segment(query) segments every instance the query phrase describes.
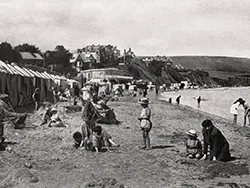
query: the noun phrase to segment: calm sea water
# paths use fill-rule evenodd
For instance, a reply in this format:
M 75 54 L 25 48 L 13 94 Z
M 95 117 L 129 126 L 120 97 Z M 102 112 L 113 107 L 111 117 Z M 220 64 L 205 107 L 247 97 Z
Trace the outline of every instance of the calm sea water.
M 250 103 L 250 87 L 242 87 L 238 88 L 223 88 L 207 89 L 187 90 L 183 90 L 176 92 L 165 92 L 161 93 L 162 97 L 166 100 L 168 100 L 171 96 L 172 98 L 173 103 L 177 103 L 175 101 L 176 97 L 180 95 L 182 96 L 180 102 L 182 105 L 186 105 L 199 110 L 220 116 L 227 119 L 231 119 L 232 121 L 232 116 L 229 111 L 231 106 L 234 101 L 240 97 L 244 99 L 249 103 Z M 238 122 L 242 124 L 243 120 L 244 110 L 242 106 L 240 106 L 238 110 L 239 114 L 238 118 Z M 200 107 L 198 107 L 196 97 L 201 96 L 202 99 Z

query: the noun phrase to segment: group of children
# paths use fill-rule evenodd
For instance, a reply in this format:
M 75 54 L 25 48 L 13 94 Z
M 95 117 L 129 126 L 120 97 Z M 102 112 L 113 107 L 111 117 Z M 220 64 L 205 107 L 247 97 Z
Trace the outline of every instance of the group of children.
M 205 160 L 209 157 L 210 160 L 214 160 L 227 161 L 231 159 L 229 148 L 229 144 L 224 136 L 219 129 L 215 127 L 211 121 L 207 119 L 202 122 L 202 128 L 203 140 L 204 149 L 201 142 L 198 138 L 196 130 L 192 129 L 187 132 L 188 137 L 186 141 L 186 154 L 189 159 L 198 159 Z M 109 147 L 119 147 L 119 145 L 114 142 L 109 134 L 100 126 L 96 124 L 97 119 L 96 114 L 86 111 L 83 115 L 84 124 L 82 126 L 82 133 L 76 131 L 73 135 L 74 143 L 75 148 L 83 147 L 85 150 L 94 151 L 99 153 L 105 145 L 109 151 Z M 142 108 L 141 112 L 138 118 L 140 125 L 144 145 L 140 146 L 140 149 L 144 149 L 148 150 L 151 149 L 150 140 L 149 134 L 152 128 L 151 113 L 149 106 L 150 102 L 148 98 L 144 97 L 138 101 Z M 208 147 L 209 149 L 209 156 L 208 153 Z
M 74 143 L 74 147 L 78 148 L 82 146 L 85 150 L 94 151 L 98 153 L 101 151 L 104 146 L 106 146 L 109 151 L 111 146 L 112 147 L 119 147 L 120 145 L 115 143 L 112 139 L 110 134 L 99 125 L 95 124 L 99 119 L 100 118 L 97 113 L 89 108 L 91 102 L 89 101 L 85 104 L 84 108 L 83 115 L 82 114 L 83 123 L 81 127 L 81 132 L 78 131 L 73 134 Z

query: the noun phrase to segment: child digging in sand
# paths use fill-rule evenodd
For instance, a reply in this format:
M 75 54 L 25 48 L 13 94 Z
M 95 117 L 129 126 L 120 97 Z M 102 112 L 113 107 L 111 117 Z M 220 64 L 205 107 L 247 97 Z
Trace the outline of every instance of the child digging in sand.
M 85 138 L 84 142 L 84 146 L 85 150 L 96 151 L 94 152 L 99 153 L 101 151 L 102 147 L 106 146 L 109 152 L 109 147 L 113 146 L 114 147 L 119 147 L 120 145 L 115 143 L 112 139 L 110 134 L 109 134 L 104 130 L 103 130 L 101 126 L 95 126 L 93 129 L 93 133 L 91 134 L 89 138 Z
M 144 146 L 140 146 L 140 149 L 150 149 L 150 140 L 149 133 L 152 127 L 152 123 L 150 119 L 151 115 L 151 111 L 148 105 L 149 105 L 149 101 L 148 98 L 141 98 L 138 103 L 141 104 L 142 108 L 142 110 L 140 116 L 139 115 L 138 119 L 140 122 L 140 126 L 142 131 L 143 137 Z
M 187 133 L 189 138 L 187 139 L 186 143 L 186 147 L 187 157 L 190 159 L 200 159 L 202 154 L 202 146 L 201 141 L 196 137 L 198 137 L 196 131 L 191 129 L 191 130 L 187 131 L 189 132 Z

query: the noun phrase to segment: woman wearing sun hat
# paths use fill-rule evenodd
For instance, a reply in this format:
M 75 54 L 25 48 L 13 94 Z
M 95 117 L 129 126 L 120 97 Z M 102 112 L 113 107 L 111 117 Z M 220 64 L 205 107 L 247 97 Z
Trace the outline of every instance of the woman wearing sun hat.
M 188 158 L 193 159 L 193 158 L 200 159 L 202 154 L 202 146 L 201 142 L 198 138 L 196 130 L 195 130 L 192 129 L 187 132 L 188 138 L 186 142 L 186 150 Z
M 152 123 L 150 119 L 151 117 L 151 111 L 148 105 L 150 103 L 148 98 L 141 98 L 138 102 L 140 105 L 141 103 L 142 108 L 140 116 L 139 115 L 138 119 L 140 122 L 140 126 L 143 134 L 143 138 L 144 146 L 139 147 L 142 149 L 150 149 L 150 140 L 149 133 L 152 127 Z

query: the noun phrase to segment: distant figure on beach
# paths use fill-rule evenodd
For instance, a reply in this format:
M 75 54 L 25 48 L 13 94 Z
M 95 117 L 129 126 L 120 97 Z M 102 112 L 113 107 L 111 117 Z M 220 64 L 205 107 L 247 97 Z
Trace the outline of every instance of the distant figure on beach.
M 35 110 L 38 110 L 40 106 L 40 89 L 38 88 L 36 88 L 32 96 L 33 99 L 35 103 Z
M 50 88 L 52 89 L 53 99 L 54 104 L 56 104 L 57 103 L 59 98 L 57 94 L 56 89 L 55 87 Z
M 244 99 L 240 98 L 238 100 L 240 103 L 244 108 L 244 119 L 243 126 L 246 126 L 246 123 L 248 117 L 248 123 L 250 126 L 250 106 Z
M 230 114 L 234 115 L 233 116 L 233 124 L 236 124 L 237 123 L 238 109 L 238 108 L 240 104 L 241 98 L 238 99 L 231 105 L 230 110 Z
M 180 104 L 180 100 L 181 96 L 180 94 L 176 99 L 177 104 L 179 105 Z
M 198 107 L 200 107 L 201 100 L 201 96 L 200 95 L 197 99 Z
M 147 90 L 148 88 L 147 87 L 143 89 L 143 97 L 146 97 L 147 95 Z
M 200 159 L 202 160 L 206 160 L 208 156 L 207 154 L 208 150 L 208 145 L 210 149 L 209 156 L 209 160 L 212 161 L 218 160 L 219 161 L 228 161 L 232 158 L 231 157 L 229 150 L 229 144 L 228 142 L 219 129 L 216 128 L 211 121 L 207 119 L 202 122 L 203 131 L 202 129 L 204 144 L 204 156 Z
M 170 97 L 168 101 L 169 101 L 170 105 L 172 102 L 172 97 Z
M 201 142 L 198 138 L 196 130 L 195 130 L 192 129 L 187 132 L 188 136 L 188 139 L 186 141 L 186 147 L 187 157 L 190 159 L 200 159 L 202 155 L 202 146 Z
M 155 88 L 155 93 L 157 97 L 159 93 L 159 87 L 157 85 Z
M 149 133 L 152 127 L 152 123 L 150 119 L 151 117 L 151 111 L 148 105 L 149 105 L 149 99 L 147 98 L 141 98 L 138 103 L 141 104 L 142 108 L 142 110 L 140 116 L 139 115 L 138 119 L 140 122 L 140 126 L 143 134 L 143 138 L 144 146 L 139 147 L 142 149 L 150 149 L 150 140 Z

